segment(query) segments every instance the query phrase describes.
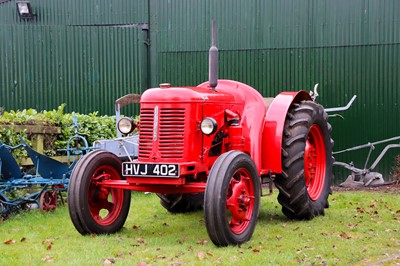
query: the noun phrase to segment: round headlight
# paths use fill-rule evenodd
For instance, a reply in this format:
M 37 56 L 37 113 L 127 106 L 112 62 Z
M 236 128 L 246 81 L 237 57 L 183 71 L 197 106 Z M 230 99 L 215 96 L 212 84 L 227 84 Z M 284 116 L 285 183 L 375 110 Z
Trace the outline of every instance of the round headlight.
M 123 134 L 128 134 L 132 132 L 136 127 L 135 123 L 134 122 L 131 118 L 127 117 L 123 117 L 125 118 L 121 118 L 118 122 L 118 130 Z
M 216 131 L 218 126 L 216 121 L 212 118 L 211 118 L 208 117 L 203 119 L 200 125 L 201 130 L 203 134 L 208 135 L 212 134 Z

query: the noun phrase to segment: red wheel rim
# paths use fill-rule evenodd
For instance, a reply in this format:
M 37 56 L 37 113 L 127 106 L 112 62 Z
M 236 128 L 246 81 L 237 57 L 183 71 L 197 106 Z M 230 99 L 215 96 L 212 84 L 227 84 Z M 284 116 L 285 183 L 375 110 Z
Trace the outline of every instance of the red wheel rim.
M 324 140 L 322 132 L 319 126 L 315 125 L 312 125 L 309 131 L 306 143 L 304 158 L 304 175 L 309 196 L 313 200 L 317 200 L 320 196 L 323 190 L 326 170 L 326 153 Z
M 240 234 L 244 232 L 250 223 L 251 218 L 253 213 L 255 196 L 254 195 L 254 189 L 253 182 L 251 178 L 250 173 L 245 169 L 241 168 L 235 172 L 230 181 L 228 188 L 226 202 L 227 214 L 229 226 L 233 233 Z
M 89 186 L 88 199 L 89 209 L 92 216 L 95 221 L 99 224 L 103 226 L 109 225 L 116 221 L 120 214 L 122 208 L 124 197 L 124 192 L 122 189 L 106 188 L 101 185 L 101 181 L 110 179 L 119 180 L 120 176 L 119 172 L 111 166 L 106 165 L 98 168 L 96 170 L 92 176 L 91 181 Z
M 41 211 L 46 212 L 55 210 L 57 206 L 57 192 L 55 191 L 45 191 L 41 194 L 40 199 L 40 207 Z

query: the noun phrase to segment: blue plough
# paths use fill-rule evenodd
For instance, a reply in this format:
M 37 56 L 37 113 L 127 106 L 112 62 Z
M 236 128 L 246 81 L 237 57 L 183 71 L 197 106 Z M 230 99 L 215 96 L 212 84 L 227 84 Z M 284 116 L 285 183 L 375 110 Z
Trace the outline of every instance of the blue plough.
M 11 214 L 26 209 L 30 209 L 39 207 L 43 212 L 55 210 L 57 206 L 58 197 L 63 205 L 64 203 L 62 192 L 68 189 L 70 175 L 78 159 L 91 150 L 85 138 L 79 133 L 76 118 L 74 118 L 75 135 L 68 140 L 67 145 L 67 149 L 63 149 L 67 152 L 69 162 L 72 154 L 73 160 L 69 166 L 56 160 L 39 153 L 33 149 L 20 137 L 21 144 L 14 146 L 10 146 L 5 144 L 0 141 L 0 219 L 4 220 Z M 31 159 L 35 168 L 35 174 L 24 173 L 20 168 L 16 160 L 13 156 L 11 151 L 24 148 Z M 79 142 L 84 144 L 82 147 Z

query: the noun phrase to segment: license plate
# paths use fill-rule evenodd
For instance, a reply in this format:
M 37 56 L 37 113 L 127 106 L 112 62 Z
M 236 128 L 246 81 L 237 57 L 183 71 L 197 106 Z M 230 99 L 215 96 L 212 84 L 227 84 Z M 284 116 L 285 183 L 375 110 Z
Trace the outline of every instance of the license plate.
M 179 177 L 179 164 L 163 164 L 141 163 L 136 163 L 126 162 L 122 164 L 122 176 L 133 176 L 156 177 L 168 177 L 175 178 Z

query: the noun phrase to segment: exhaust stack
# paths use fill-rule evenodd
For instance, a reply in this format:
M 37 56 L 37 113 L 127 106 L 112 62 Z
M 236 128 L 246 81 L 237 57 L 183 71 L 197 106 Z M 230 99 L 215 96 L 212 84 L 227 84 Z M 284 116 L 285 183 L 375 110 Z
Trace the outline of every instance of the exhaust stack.
M 216 23 L 214 19 L 212 22 L 212 39 L 211 46 L 209 50 L 209 85 L 212 90 L 215 90 L 218 84 L 218 49 L 216 46 Z

